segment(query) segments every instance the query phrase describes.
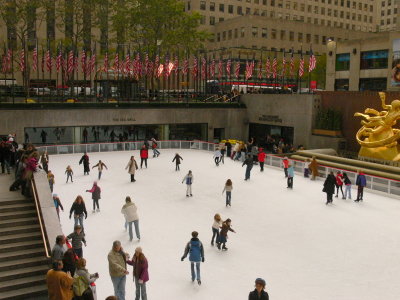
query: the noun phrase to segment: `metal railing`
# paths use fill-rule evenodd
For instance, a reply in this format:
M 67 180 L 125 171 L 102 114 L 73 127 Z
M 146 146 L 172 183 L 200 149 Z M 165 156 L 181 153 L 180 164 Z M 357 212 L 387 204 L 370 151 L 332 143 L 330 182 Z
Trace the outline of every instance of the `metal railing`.
M 140 150 L 143 144 L 143 141 L 136 141 L 134 142 L 121 142 L 109 143 L 87 144 L 56 145 L 48 146 L 42 146 L 38 147 L 38 151 L 47 151 L 49 155 L 56 154 L 67 154 L 82 153 L 86 152 L 90 153 L 97 152 L 126 151 Z M 366 188 L 372 190 L 400 198 L 400 181 L 390 179 L 366 174 L 367 182 Z M 214 151 L 218 145 L 213 143 L 195 140 L 193 141 L 157 141 L 157 149 L 178 149 Z M 323 165 L 318 165 L 319 177 L 326 178 L 330 171 L 336 172 L 340 170 L 346 172 L 354 187 L 355 186 L 357 174 L 356 172 Z M 283 157 L 268 154 L 265 163 L 266 165 L 278 168 L 282 168 L 282 163 Z M 303 174 L 306 162 L 291 159 L 292 162 L 295 162 L 294 168 L 296 173 Z

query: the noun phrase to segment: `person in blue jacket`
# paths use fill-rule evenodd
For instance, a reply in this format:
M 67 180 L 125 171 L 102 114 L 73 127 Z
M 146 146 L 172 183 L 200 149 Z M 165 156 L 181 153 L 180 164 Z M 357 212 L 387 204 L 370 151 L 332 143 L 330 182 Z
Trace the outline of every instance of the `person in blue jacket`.
M 194 282 L 196 278 L 199 285 L 201 285 L 200 268 L 200 262 L 204 262 L 204 252 L 203 245 L 199 239 L 198 238 L 198 232 L 194 231 L 193 230 L 191 240 L 188 242 L 185 248 L 184 254 L 181 259 L 181 261 L 185 261 L 184 260 L 187 256 L 189 253 L 189 260 L 191 263 L 191 272 L 192 282 Z M 195 270 L 195 265 L 196 267 L 196 273 Z
M 287 188 L 293 189 L 293 185 L 294 171 L 294 162 L 293 164 L 289 164 L 287 171 L 288 175 L 287 180 Z
M 356 184 L 358 188 L 357 192 L 357 196 L 356 200 L 353 200 L 356 202 L 363 201 L 363 190 L 366 185 L 366 177 L 364 173 L 360 170 L 358 170 L 358 174 L 356 180 Z

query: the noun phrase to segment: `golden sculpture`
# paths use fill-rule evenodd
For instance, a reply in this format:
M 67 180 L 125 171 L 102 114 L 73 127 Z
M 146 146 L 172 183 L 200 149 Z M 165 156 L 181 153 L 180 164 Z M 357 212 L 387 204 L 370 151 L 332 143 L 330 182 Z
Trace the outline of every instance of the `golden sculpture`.
M 364 113 L 355 113 L 354 116 L 359 116 L 365 118 L 361 122 L 362 127 L 357 131 L 356 138 L 361 147 L 359 152 L 359 156 L 386 160 L 399 161 L 400 159 L 400 153 L 397 140 L 400 138 L 400 130 L 392 127 L 397 124 L 397 121 L 400 117 L 400 100 L 393 100 L 390 105 L 386 105 L 385 100 L 386 100 L 386 96 L 384 92 L 379 92 L 383 111 L 379 111 L 369 108 L 365 109 Z

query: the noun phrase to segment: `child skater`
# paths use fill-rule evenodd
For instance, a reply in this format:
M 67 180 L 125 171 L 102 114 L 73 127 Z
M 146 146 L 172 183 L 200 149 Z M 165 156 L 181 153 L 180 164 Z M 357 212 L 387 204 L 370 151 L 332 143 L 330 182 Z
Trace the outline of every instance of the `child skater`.
M 66 169 L 65 174 L 67 174 L 67 178 L 66 182 L 67 184 L 70 177 L 71 181 L 72 183 L 73 181 L 73 177 L 72 179 L 73 171 L 72 169 L 69 164 Z
M 231 192 L 233 188 L 232 185 L 232 181 L 229 179 L 228 179 L 225 184 L 224 188 L 222 192 L 222 195 L 225 191 L 226 193 L 226 207 L 231 206 Z
M 183 159 L 177 152 L 172 162 L 174 162 L 175 160 L 176 166 L 176 171 L 180 171 L 180 169 L 179 165 L 181 164 L 181 160 L 183 160 Z
M 182 185 L 185 180 L 187 187 L 186 197 L 192 196 L 192 187 L 193 179 L 193 175 L 191 170 L 189 170 L 188 174 L 183 178 L 182 183 Z
M 293 185 L 294 171 L 294 162 L 293 164 L 289 164 L 287 170 L 288 177 L 287 178 L 287 188 L 293 189 Z
M 212 235 L 211 245 L 214 246 L 214 239 L 215 237 L 215 241 L 218 242 L 219 236 L 219 230 L 222 225 L 222 220 L 220 215 L 219 214 L 215 214 L 214 217 L 214 221 L 212 227 L 213 237 Z
M 104 168 L 108 170 L 107 166 L 100 160 L 99 161 L 96 165 L 95 164 L 92 168 L 92 169 L 96 167 L 98 167 L 98 180 L 102 179 L 101 178 L 102 172 Z
M 217 244 L 218 249 L 221 250 L 221 243 L 222 245 L 222 250 L 228 250 L 228 247 L 227 249 L 226 244 L 228 236 L 228 231 L 230 231 L 236 233 L 231 227 L 231 219 L 228 218 L 225 222 L 222 223 L 222 226 L 220 232 L 219 238 Z

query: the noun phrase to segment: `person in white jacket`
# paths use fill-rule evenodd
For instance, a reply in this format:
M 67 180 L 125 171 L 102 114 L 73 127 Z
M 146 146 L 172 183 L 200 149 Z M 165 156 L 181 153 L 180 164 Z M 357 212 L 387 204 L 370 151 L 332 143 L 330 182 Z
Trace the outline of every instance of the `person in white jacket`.
M 121 208 L 121 213 L 124 214 L 126 223 L 125 224 L 125 229 L 128 225 L 129 229 L 129 233 L 130 241 L 133 239 L 132 224 L 133 223 L 135 227 L 136 236 L 140 242 L 139 222 L 139 218 L 137 213 L 137 209 L 136 204 L 132 202 L 130 197 L 128 195 L 125 200 L 125 205 Z
M 231 206 L 231 193 L 233 188 L 232 183 L 233 182 L 229 179 L 228 179 L 225 184 L 224 188 L 222 192 L 222 195 L 225 191 L 226 193 L 226 208 L 228 205 Z
M 216 148 L 215 153 L 214 151 L 214 156 L 213 156 L 216 166 L 219 166 L 219 163 L 222 155 L 220 150 L 218 149 L 220 148 Z
M 193 178 L 194 180 L 193 175 L 191 170 L 189 170 L 188 174 L 183 178 L 182 183 L 186 182 L 187 187 L 186 196 L 186 197 L 193 196 L 192 193 L 192 188 Z

